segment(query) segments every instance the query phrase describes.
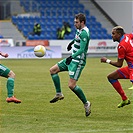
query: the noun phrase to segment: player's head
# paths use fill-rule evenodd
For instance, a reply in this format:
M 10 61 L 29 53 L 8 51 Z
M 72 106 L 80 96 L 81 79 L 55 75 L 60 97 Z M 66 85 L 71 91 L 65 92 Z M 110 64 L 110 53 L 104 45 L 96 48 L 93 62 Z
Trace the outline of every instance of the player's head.
M 80 30 L 81 29 L 85 26 L 86 22 L 86 18 L 84 14 L 80 13 L 75 15 L 74 24 L 76 28 Z
M 112 31 L 112 38 L 114 42 L 116 42 L 114 41 L 120 42 L 120 38 L 125 34 L 124 30 L 122 26 L 117 26 L 113 28 Z

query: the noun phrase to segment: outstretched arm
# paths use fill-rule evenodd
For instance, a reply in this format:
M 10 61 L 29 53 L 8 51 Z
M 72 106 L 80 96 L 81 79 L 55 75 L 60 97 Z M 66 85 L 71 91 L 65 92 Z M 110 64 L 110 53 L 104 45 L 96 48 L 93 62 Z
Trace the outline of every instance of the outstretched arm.
M 0 55 L 3 57 L 7 58 L 8 56 L 8 54 L 6 53 L 4 53 L 0 51 Z
M 102 57 L 101 59 L 101 63 L 108 63 L 112 65 L 113 66 L 118 67 L 122 67 L 124 59 L 117 59 L 116 63 L 115 61 L 110 61 L 112 60 L 105 58 L 107 57 Z

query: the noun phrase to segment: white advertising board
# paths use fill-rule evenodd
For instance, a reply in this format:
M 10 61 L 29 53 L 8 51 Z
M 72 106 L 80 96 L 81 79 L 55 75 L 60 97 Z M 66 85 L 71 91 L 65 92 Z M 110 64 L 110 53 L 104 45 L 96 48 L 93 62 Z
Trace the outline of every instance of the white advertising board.
M 29 46 L 19 46 L 17 47 L 0 47 L 0 50 L 5 53 L 8 53 L 9 54 L 9 58 L 8 56 L 9 60 L 10 58 L 15 59 L 25 59 L 30 58 L 28 59 L 33 58 L 39 58 L 35 56 L 34 53 L 34 47 L 32 46 L 33 47 Z M 48 46 L 50 47 L 46 47 L 46 55 L 43 57 L 41 58 L 60 58 L 62 57 L 61 50 L 61 46 Z M 1 58 L 3 58 L 2 56 Z
M 111 41 L 113 40 L 90 40 L 90 43 L 88 49 L 88 53 L 117 53 L 117 47 L 118 43 L 116 42 Z
M 0 39 L 0 46 L 4 46 L 9 47 L 15 46 L 14 45 L 13 39 L 9 39 L 3 38 L 4 39 Z
M 90 40 L 89 46 L 88 49 L 88 53 L 97 53 L 95 54 L 100 53 L 117 53 L 117 47 L 118 43 L 117 42 L 113 42 L 113 41 L 109 39 L 110 40 L 105 39 L 103 40 Z M 71 52 L 72 51 L 67 51 L 67 47 L 71 40 L 51 40 L 49 41 L 50 45 L 51 46 L 59 46 L 57 45 L 61 46 L 62 52 L 62 54 L 67 54 Z

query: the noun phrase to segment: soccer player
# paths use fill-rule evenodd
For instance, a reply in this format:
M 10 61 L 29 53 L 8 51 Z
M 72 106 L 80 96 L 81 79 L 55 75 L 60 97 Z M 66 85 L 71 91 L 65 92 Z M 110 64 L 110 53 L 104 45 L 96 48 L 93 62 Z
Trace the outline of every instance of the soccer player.
M 14 72 L 5 66 L 1 64 L 0 65 L 0 76 L 7 78 L 7 86 L 6 84 L 7 88 L 7 92 L 8 96 L 6 99 L 6 100 L 8 103 L 11 102 L 17 103 L 21 103 L 21 100 L 19 100 L 13 96 L 14 88 L 14 80 L 15 76 Z M 0 55 L 3 57 L 7 58 L 8 56 L 8 54 L 6 53 L 0 52 Z
M 91 111 L 91 103 L 88 101 L 87 100 L 81 88 L 77 85 L 76 84 L 84 67 L 85 67 L 86 61 L 86 56 L 88 48 L 90 37 L 89 29 L 86 26 L 86 18 L 84 14 L 80 13 L 76 15 L 75 14 L 74 24 L 77 30 L 76 33 L 75 38 L 68 44 L 67 49 L 69 52 L 72 48 L 72 55 L 62 60 L 50 68 L 50 73 L 55 86 L 56 91 L 56 95 L 55 96 L 50 102 L 50 103 L 54 103 L 58 101 L 59 100 L 64 99 L 64 96 L 61 91 L 60 80 L 58 73 L 63 71 L 67 71 L 69 72 L 69 76 L 70 78 L 68 84 L 69 88 L 73 91 L 82 102 L 84 105 L 85 111 L 85 115 L 88 116 L 90 115 Z
M 125 34 L 123 27 L 119 26 L 117 26 L 112 29 L 112 37 L 114 42 L 119 42 L 119 44 L 117 48 L 118 50 L 118 57 L 117 61 L 111 61 L 111 60 L 104 57 L 101 58 L 101 62 L 108 63 L 113 66 L 118 67 L 120 68 L 111 73 L 107 76 L 108 80 L 119 94 L 121 96 L 122 100 L 118 106 L 118 108 L 120 108 L 126 105 L 130 104 L 130 100 L 129 99 L 126 95 L 118 79 L 130 79 L 130 80 L 133 85 L 133 44 L 132 37 L 133 39 L 133 34 Z M 124 60 L 126 61 L 127 65 L 128 66 L 122 67 Z M 133 86 L 130 88 L 128 89 L 133 89 Z

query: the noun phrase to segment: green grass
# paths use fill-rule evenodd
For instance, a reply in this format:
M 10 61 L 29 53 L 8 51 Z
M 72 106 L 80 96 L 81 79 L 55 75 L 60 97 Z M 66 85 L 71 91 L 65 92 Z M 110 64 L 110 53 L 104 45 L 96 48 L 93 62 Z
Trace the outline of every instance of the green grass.
M 34 60 L 2 60 L 1 63 L 7 66 L 14 71 L 16 75 L 15 84 L 15 93 L 16 97 L 22 100 L 22 104 L 16 104 L 12 103 L 8 104 L 5 100 L 7 96 L 6 85 L 6 79 L 1 77 L 1 99 L 0 110 L 1 118 L 0 116 L 1 124 L 1 129 L 0 133 L 133 133 L 133 104 L 119 109 L 117 106 L 121 100 L 120 96 L 116 92 L 107 80 L 106 76 L 112 71 L 116 70 L 116 68 L 107 64 L 100 63 L 100 58 L 87 58 L 87 64 L 77 84 L 81 87 L 85 94 L 87 98 L 92 104 L 92 111 L 91 115 L 87 119 L 85 116 L 83 105 L 77 97 L 68 87 L 68 83 L 69 77 L 67 73 L 68 72 L 60 73 L 60 77 L 62 89 L 65 99 L 53 104 L 48 103 L 55 94 L 54 86 L 49 73 L 49 68 L 61 59 L 48 59 L 40 60 L 42 59 Z M 127 80 L 120 80 L 125 91 L 127 95 L 133 103 L 133 98 L 132 91 L 127 89 L 132 84 Z M 111 59 L 116 60 L 116 57 Z

